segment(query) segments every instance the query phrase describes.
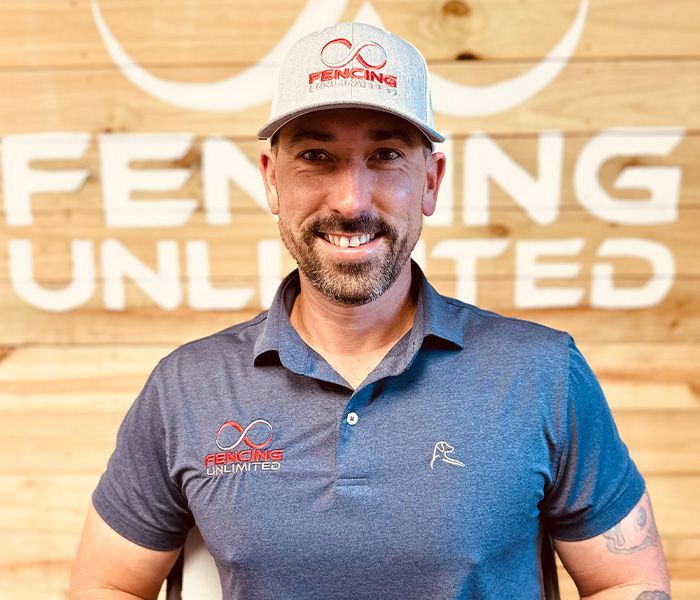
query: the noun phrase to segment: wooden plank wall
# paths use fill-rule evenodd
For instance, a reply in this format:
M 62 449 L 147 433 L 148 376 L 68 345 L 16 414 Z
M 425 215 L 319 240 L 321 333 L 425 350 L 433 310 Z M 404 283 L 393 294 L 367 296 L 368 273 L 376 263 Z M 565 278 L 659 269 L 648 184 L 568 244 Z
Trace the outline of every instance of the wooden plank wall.
M 189 110 L 152 97 L 131 83 L 109 57 L 97 29 L 89 0 L 5 0 L 0 5 L 0 125 L 3 203 L 0 217 L 0 536 L 0 598 L 66 598 L 70 567 L 90 494 L 112 449 L 119 422 L 155 362 L 177 345 L 257 314 L 277 274 L 291 267 L 290 259 L 260 240 L 277 240 L 276 224 L 262 209 L 254 186 L 229 185 L 230 222 L 212 224 L 204 202 L 202 162 L 207 140 L 222 135 L 251 161 L 242 179 L 255 180 L 254 164 L 260 145 L 253 136 L 270 108 L 266 102 L 234 111 Z M 675 599 L 697 598 L 700 590 L 700 436 L 700 263 L 698 251 L 700 218 L 700 4 L 695 0 L 598 0 L 591 3 L 580 42 L 557 78 L 544 89 L 511 109 L 484 116 L 437 113 L 438 126 L 451 135 L 453 207 L 444 225 L 424 228 L 425 268 L 442 292 L 464 294 L 469 278 L 458 280 L 456 259 L 440 248 L 441 241 L 478 239 L 504 242 L 499 255 L 479 261 L 475 300 L 484 307 L 571 331 L 600 378 L 623 437 L 648 482 L 672 575 Z M 350 0 L 338 14 L 349 21 L 362 9 L 417 45 L 426 54 L 432 72 L 464 85 L 486 86 L 524 74 L 546 56 L 573 22 L 579 0 L 373 0 L 371 4 Z M 301 0 L 258 1 L 254 8 L 220 0 L 100 0 L 105 21 L 135 61 L 160 78 L 183 82 L 210 82 L 229 77 L 258 62 L 292 25 L 307 4 Z M 136 198 L 194 198 L 197 208 L 184 225 L 175 227 L 110 227 L 105 215 L 104 155 L 117 134 L 190 134 L 185 153 L 176 159 L 134 166 L 190 169 L 183 187 L 171 193 L 136 193 Z M 660 203 L 646 210 L 663 212 L 676 205 L 675 217 L 636 224 L 614 222 L 593 213 L 577 190 L 576 179 L 586 149 L 600 140 L 602 130 L 633 127 L 642 140 L 677 135 L 678 141 L 667 153 L 635 153 L 606 160 L 598 172 L 601 187 L 615 199 L 644 200 L 650 192 L 615 188 L 614 181 L 629 168 L 675 168 L 681 177 L 677 195 L 667 177 Z M 544 138 L 552 132 L 562 138 L 559 212 L 549 223 L 538 222 L 502 186 L 491 183 L 489 222 L 463 225 L 468 145 L 477 130 L 534 177 L 548 166 L 536 159 Z M 31 202 L 31 223 L 19 221 L 7 196 L 19 147 L 40 143 L 25 136 L 58 132 L 87 135 L 78 157 L 31 162 L 33 170 L 85 170 L 85 180 L 76 191 L 35 193 Z M 617 286 L 641 287 L 650 278 L 650 263 L 637 257 L 601 258 L 601 245 L 619 237 L 655 241 L 672 255 L 675 269 L 654 274 L 671 285 L 654 305 L 634 309 L 600 308 L 593 291 L 603 261 L 613 265 Z M 127 282 L 122 309 L 107 309 L 105 241 L 110 239 L 156 270 L 156 243 L 168 239 L 175 245 L 180 271 L 160 282 L 182 296 L 172 307 L 163 308 L 134 281 Z M 578 240 L 576 250 L 553 259 L 574 264 L 572 273 L 537 285 L 582 290 L 572 306 L 546 308 L 515 303 L 517 282 L 537 277 L 520 262 L 521 243 L 536 240 Z M 205 241 L 212 285 L 250 290 L 242 309 L 225 311 L 196 309 L 188 293 L 204 275 L 185 271 L 187 243 Z M 32 280 L 49 291 L 64 288 L 72 279 L 71 242 L 88 243 L 95 272 L 80 283 L 94 286 L 73 309 L 57 312 L 34 306 L 26 291 Z M 574 585 L 559 565 L 564 598 L 577 597 Z M 18 258 L 23 244 L 31 249 L 31 271 Z M 262 273 L 262 262 L 281 265 Z

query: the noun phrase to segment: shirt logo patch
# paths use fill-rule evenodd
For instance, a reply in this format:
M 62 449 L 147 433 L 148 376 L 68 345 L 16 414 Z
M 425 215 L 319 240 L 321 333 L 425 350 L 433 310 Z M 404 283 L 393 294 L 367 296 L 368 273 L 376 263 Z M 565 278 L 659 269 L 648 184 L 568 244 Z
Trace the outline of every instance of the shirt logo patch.
M 456 466 L 464 467 L 465 464 L 449 455 L 456 449 L 446 441 L 438 441 L 434 447 L 432 459 L 430 463 L 430 469 L 434 468 L 434 462 L 438 459 L 445 463 Z
M 256 419 L 248 423 L 245 427 L 236 421 L 229 420 L 221 424 L 217 429 L 215 435 L 215 445 L 222 451 L 205 455 L 204 464 L 207 475 L 212 476 L 227 474 L 240 474 L 259 471 L 275 471 L 280 469 L 284 456 L 284 449 L 271 449 L 273 437 L 273 427 L 266 419 Z M 242 449 L 235 450 L 243 445 Z
M 249 431 L 257 425 L 266 425 L 272 432 L 272 426 L 268 421 L 261 419 L 257 419 L 249 423 L 244 429 L 238 422 L 231 420 L 224 423 L 218 428 L 216 435 L 216 444 L 221 450 L 225 451 L 230 450 L 238 446 L 241 442 L 245 442 L 251 449 L 261 449 L 269 445 L 272 439 L 272 434 L 270 434 L 266 441 L 259 443 L 252 442 L 248 437 Z M 240 435 L 236 441 L 229 445 L 222 445 L 221 438 L 226 427 L 230 427 L 238 431 Z

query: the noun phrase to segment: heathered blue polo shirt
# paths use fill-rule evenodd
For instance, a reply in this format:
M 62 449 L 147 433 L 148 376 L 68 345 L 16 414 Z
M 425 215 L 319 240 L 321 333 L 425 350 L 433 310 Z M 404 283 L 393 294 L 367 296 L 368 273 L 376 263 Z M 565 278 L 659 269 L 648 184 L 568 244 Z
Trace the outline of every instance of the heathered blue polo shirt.
M 173 549 L 183 544 L 187 531 L 196 523 L 219 568 L 225 599 L 366 599 L 541 598 L 540 547 L 543 527 L 565 541 L 589 538 L 606 531 L 626 515 L 641 497 L 645 485 L 617 432 L 598 382 L 568 333 L 489 312 L 437 294 L 414 263 L 413 278 L 418 304 L 414 325 L 356 390 L 298 336 L 287 316 L 300 287 L 297 271 L 285 278 L 269 310 L 251 320 L 179 348 L 159 363 L 120 427 L 116 449 L 93 496 L 95 508 L 112 528 L 135 543 L 154 549 Z

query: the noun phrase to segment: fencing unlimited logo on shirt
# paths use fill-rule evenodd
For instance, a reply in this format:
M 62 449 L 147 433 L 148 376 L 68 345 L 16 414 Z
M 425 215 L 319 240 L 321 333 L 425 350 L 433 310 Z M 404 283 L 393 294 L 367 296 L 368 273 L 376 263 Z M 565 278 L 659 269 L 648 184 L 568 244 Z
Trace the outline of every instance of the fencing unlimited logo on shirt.
M 273 439 L 273 429 L 271 424 L 263 419 L 255 419 L 245 426 L 233 420 L 226 421 L 216 429 L 215 444 L 222 451 L 205 455 L 204 463 L 208 476 L 245 473 L 253 471 L 275 471 L 280 469 L 283 458 L 284 449 L 270 449 Z

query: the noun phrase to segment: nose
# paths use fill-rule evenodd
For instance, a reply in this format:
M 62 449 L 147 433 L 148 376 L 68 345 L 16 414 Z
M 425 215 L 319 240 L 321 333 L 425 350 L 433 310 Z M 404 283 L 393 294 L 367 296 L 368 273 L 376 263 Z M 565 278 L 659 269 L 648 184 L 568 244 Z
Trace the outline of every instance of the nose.
M 336 168 L 331 186 L 327 191 L 327 204 L 330 209 L 346 218 L 352 218 L 370 211 L 372 203 L 372 186 L 373 174 L 362 160 L 353 160 L 341 163 Z

